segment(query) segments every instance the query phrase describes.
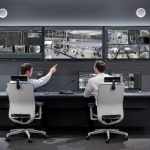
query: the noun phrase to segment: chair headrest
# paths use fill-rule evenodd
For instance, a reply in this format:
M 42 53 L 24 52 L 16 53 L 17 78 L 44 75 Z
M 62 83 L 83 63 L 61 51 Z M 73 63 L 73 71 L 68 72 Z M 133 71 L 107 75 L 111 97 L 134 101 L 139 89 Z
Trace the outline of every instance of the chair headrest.
M 16 88 L 19 89 L 20 89 L 20 83 L 18 82 L 23 81 L 27 81 L 27 76 L 11 76 L 11 81 L 16 81 Z
M 27 81 L 27 76 L 21 76 L 23 75 L 19 76 L 11 76 L 11 81 L 18 81 L 16 80 L 23 81 Z
M 104 82 L 121 82 L 121 77 L 113 77 L 109 76 L 111 77 L 104 77 Z
M 112 83 L 111 90 L 115 90 L 115 83 L 118 82 L 116 83 L 121 82 L 121 77 L 105 77 L 104 80 L 104 82 L 108 82 Z

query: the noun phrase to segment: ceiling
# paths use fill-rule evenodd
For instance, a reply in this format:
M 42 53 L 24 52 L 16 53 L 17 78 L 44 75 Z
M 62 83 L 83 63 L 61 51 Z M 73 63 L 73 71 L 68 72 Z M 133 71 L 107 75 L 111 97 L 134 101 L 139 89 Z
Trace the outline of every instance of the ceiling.
M 13 26 L 11 25 L 20 26 L 32 25 L 35 26 L 113 26 L 150 26 L 150 0 L 0 0 L 0 7 L 8 9 L 8 15 L 5 19 L 0 18 L 0 26 Z M 146 12 L 146 16 L 143 18 L 138 18 L 136 15 L 136 8 L 145 8 Z

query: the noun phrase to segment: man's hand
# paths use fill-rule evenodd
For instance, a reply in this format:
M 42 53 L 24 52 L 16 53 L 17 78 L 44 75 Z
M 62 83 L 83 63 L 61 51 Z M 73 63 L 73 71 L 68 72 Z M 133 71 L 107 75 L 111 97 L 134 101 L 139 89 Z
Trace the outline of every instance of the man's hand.
M 50 68 L 50 71 L 52 74 L 56 72 L 56 70 L 57 64 L 55 65 L 54 66 Z

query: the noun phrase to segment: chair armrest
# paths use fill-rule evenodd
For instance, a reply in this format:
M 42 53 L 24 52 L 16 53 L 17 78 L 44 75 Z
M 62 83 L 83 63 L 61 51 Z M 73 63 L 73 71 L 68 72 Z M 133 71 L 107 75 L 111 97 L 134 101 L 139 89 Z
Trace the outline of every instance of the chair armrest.
M 88 103 L 88 107 L 90 108 L 90 119 L 93 120 L 98 120 L 97 115 L 93 113 L 93 108 L 96 106 L 95 103 Z
M 44 102 L 37 102 L 39 101 L 35 102 L 36 106 L 39 106 L 37 107 L 42 106 L 44 105 Z
M 37 102 L 35 103 L 37 108 L 38 107 L 39 107 L 38 111 L 35 115 L 35 119 L 41 119 L 42 117 L 42 107 L 44 104 L 44 102 Z
M 88 107 L 95 107 L 96 106 L 95 103 L 88 103 Z

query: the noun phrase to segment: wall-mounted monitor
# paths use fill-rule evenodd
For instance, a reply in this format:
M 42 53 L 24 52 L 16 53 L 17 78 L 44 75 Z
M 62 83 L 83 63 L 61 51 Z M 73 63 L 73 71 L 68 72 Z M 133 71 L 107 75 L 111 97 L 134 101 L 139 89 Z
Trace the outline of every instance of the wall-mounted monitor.
M 100 29 L 85 29 L 81 28 L 83 29 L 47 29 L 45 30 L 44 45 L 45 59 L 49 60 L 50 59 L 102 59 L 102 30 Z
M 129 29 L 125 28 L 127 29 L 108 29 L 107 32 L 107 42 L 106 46 L 107 52 L 107 59 L 111 59 L 109 60 L 116 59 L 150 59 L 150 30 L 134 29 Z

